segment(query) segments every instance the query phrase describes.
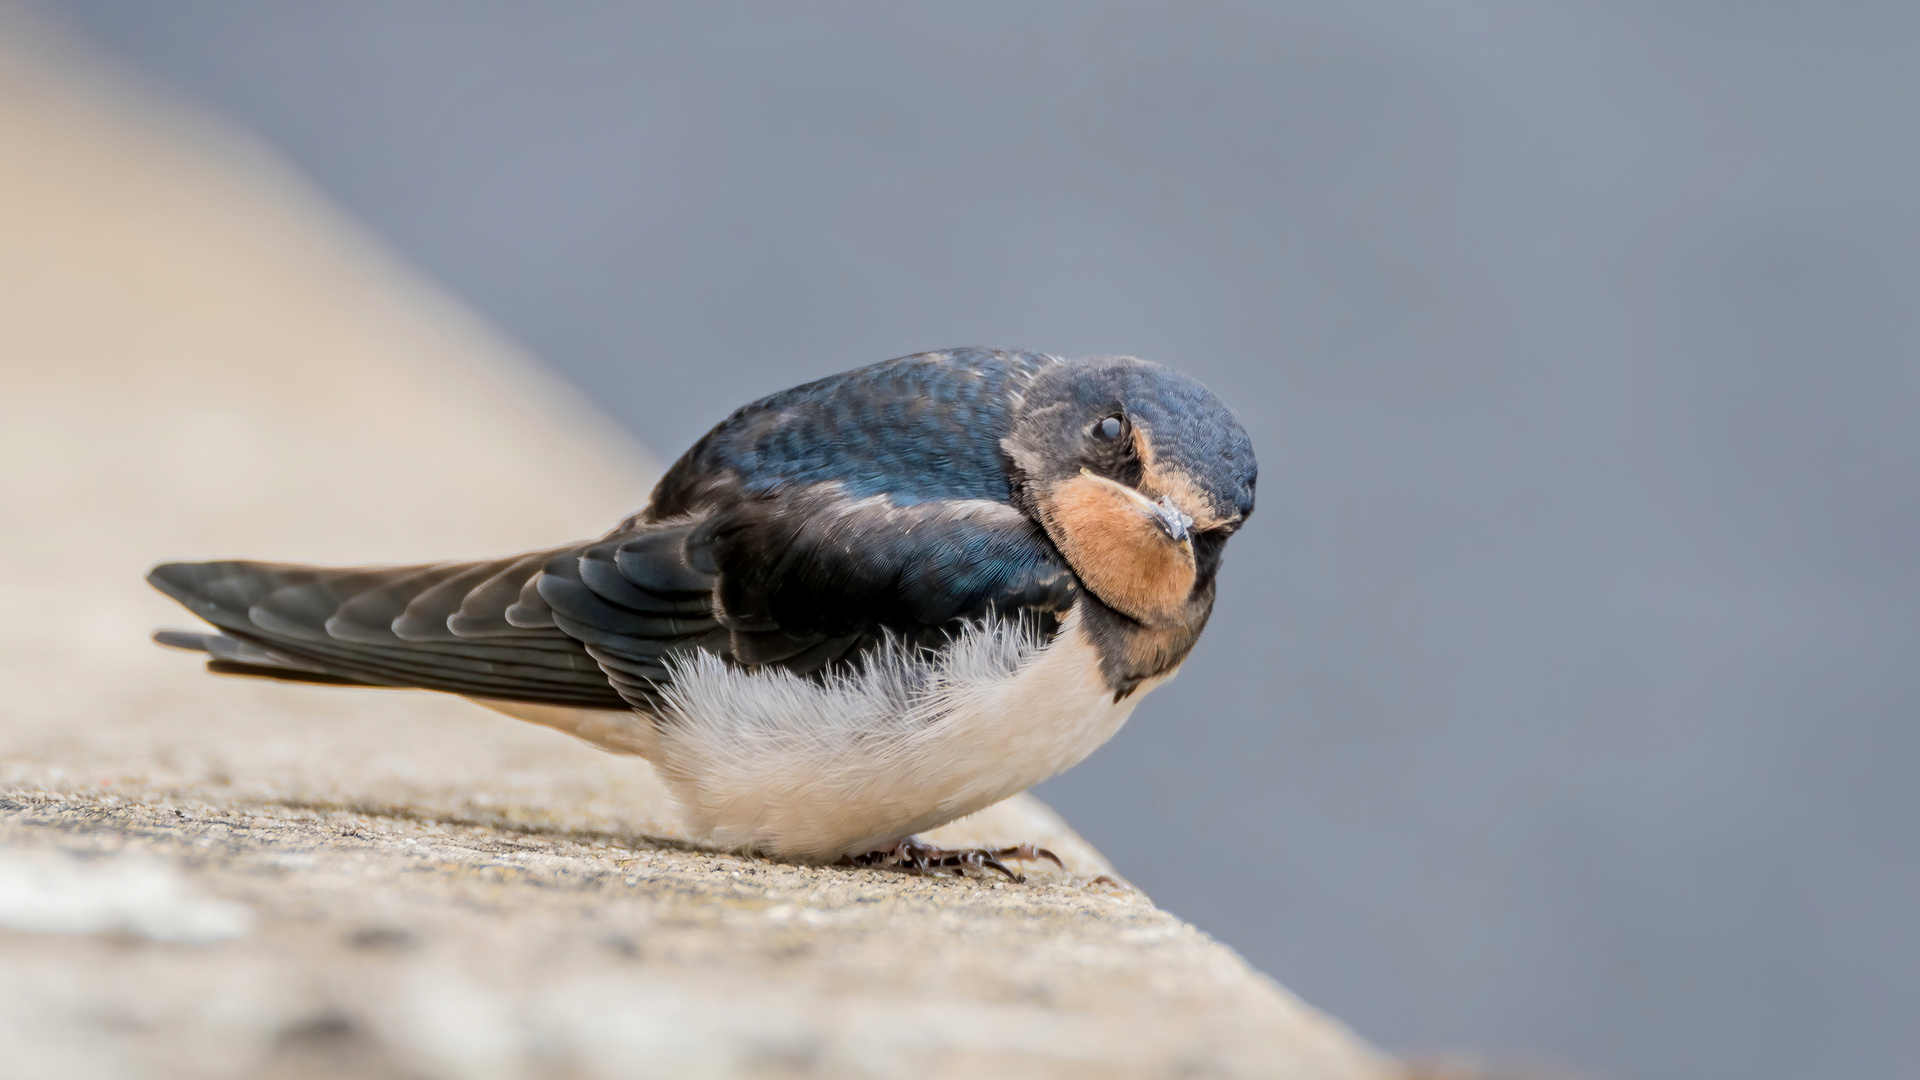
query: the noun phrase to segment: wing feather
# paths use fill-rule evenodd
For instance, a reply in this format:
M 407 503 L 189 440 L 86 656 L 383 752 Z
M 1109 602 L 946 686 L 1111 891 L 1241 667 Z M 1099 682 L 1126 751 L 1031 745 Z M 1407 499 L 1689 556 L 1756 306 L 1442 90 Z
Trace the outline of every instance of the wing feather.
M 1054 361 L 1038 354 L 960 350 L 901 358 L 792 389 L 747 406 L 716 427 L 667 472 L 644 510 L 598 541 L 481 562 L 335 569 L 254 562 L 167 564 L 152 571 L 152 583 L 222 631 L 219 635 L 168 634 L 167 642 L 207 652 L 215 669 L 283 678 L 418 687 L 513 700 L 604 708 L 655 705 L 676 658 L 700 649 L 733 664 L 815 675 L 851 664 L 888 639 L 934 647 L 968 622 L 994 615 L 1024 618 L 1049 634 L 1077 597 L 1078 582 L 1040 528 L 1015 508 L 1000 445 L 1012 408 L 1035 373 Z
M 458 612 L 474 598 L 470 588 L 455 606 L 453 593 L 461 583 L 493 584 L 515 566 L 534 576 L 554 553 L 476 564 L 330 569 L 244 561 L 161 565 L 149 575 L 150 582 L 225 633 L 200 644 L 222 670 L 373 685 L 406 686 L 587 707 L 620 707 L 622 700 L 586 649 L 557 629 L 510 628 L 513 636 L 462 637 L 448 627 L 430 634 L 429 611 L 436 606 Z M 396 628 L 417 601 L 437 593 L 407 624 L 412 634 L 403 638 Z M 472 611 L 477 620 L 494 625 L 500 616 L 483 605 Z M 492 596 L 519 598 L 524 582 L 514 581 L 510 590 L 497 587 Z

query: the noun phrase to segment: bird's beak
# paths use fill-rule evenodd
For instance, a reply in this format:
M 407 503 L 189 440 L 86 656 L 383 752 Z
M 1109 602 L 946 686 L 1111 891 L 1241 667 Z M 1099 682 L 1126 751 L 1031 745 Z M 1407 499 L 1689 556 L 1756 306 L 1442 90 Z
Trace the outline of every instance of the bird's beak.
M 1163 495 L 1157 499 L 1150 499 L 1133 488 L 1107 479 L 1082 468 L 1082 475 L 1108 486 L 1124 495 L 1191 559 L 1193 555 L 1191 536 L 1192 518 L 1172 501 L 1170 497 Z
M 1180 544 L 1191 554 L 1191 544 L 1190 533 L 1193 519 L 1174 504 L 1169 497 L 1164 495 L 1152 503 L 1152 515 L 1155 522 L 1171 539 Z

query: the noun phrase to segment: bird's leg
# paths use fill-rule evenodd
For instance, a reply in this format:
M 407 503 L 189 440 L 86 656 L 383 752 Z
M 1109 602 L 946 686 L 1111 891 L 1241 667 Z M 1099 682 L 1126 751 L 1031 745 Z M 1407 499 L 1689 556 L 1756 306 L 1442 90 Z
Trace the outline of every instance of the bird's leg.
M 908 836 L 888 848 L 843 858 L 842 865 L 891 869 L 916 874 L 963 876 L 968 868 L 996 871 L 1014 882 L 1024 882 L 1024 877 L 1010 869 L 1003 860 L 1030 861 L 1045 859 L 1065 868 L 1060 858 L 1049 850 L 1028 844 L 992 849 L 985 848 L 947 849 L 927 844 Z

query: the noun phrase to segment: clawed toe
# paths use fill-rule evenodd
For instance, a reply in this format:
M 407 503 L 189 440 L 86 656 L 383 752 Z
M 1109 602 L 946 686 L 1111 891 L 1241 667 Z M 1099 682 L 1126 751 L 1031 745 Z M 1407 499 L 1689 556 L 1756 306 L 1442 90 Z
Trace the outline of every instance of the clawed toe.
M 1062 860 L 1050 851 L 1032 844 L 1024 844 L 1002 848 L 944 849 L 908 837 L 890 848 L 844 858 L 843 865 L 892 869 L 917 874 L 964 876 L 968 868 L 996 871 L 1014 882 L 1023 882 L 1025 877 L 1009 868 L 1004 861 L 1034 861 L 1045 859 L 1064 869 Z

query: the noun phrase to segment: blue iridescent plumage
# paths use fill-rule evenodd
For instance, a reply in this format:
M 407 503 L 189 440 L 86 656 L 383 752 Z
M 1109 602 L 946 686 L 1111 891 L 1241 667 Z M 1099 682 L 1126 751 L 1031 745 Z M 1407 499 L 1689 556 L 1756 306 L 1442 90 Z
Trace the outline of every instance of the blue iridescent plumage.
M 854 662 L 885 639 L 937 646 L 962 625 L 992 615 L 1025 619 L 1047 635 L 1079 604 L 1113 641 L 1134 641 L 1127 619 L 1095 600 L 1042 525 L 1034 491 L 1088 468 L 1123 484 L 1138 484 L 1147 459 L 1124 454 L 1110 461 L 1087 443 L 1089 425 L 1122 414 L 1152 437 L 1145 450 L 1184 477 L 1216 526 L 1192 537 L 1195 613 L 1185 631 L 1150 648 L 1114 645 L 1111 678 L 1119 692 L 1184 657 L 1205 621 L 1224 538 L 1252 511 L 1255 468 L 1245 432 L 1217 398 L 1188 376 L 1126 357 L 1067 361 L 1037 353 L 969 348 L 897 358 L 781 391 L 737 409 L 667 471 L 646 508 L 600 540 L 482 564 L 336 570 L 245 562 L 174 564 L 157 568 L 150 580 L 231 635 L 213 660 L 223 671 L 437 689 L 568 705 L 647 705 L 655 701 L 675 655 L 699 649 L 738 665 L 817 674 Z
M 812 484 L 839 483 L 851 499 L 887 495 L 897 506 L 938 499 L 1009 499 L 1009 482 L 998 443 L 1011 425 L 1011 405 L 1034 372 L 1055 360 L 1038 354 L 969 348 L 900 358 L 815 381 L 768 396 L 739 409 L 699 441 L 669 471 L 654 492 L 651 514 L 662 519 L 684 513 L 720 491 L 754 497 Z

